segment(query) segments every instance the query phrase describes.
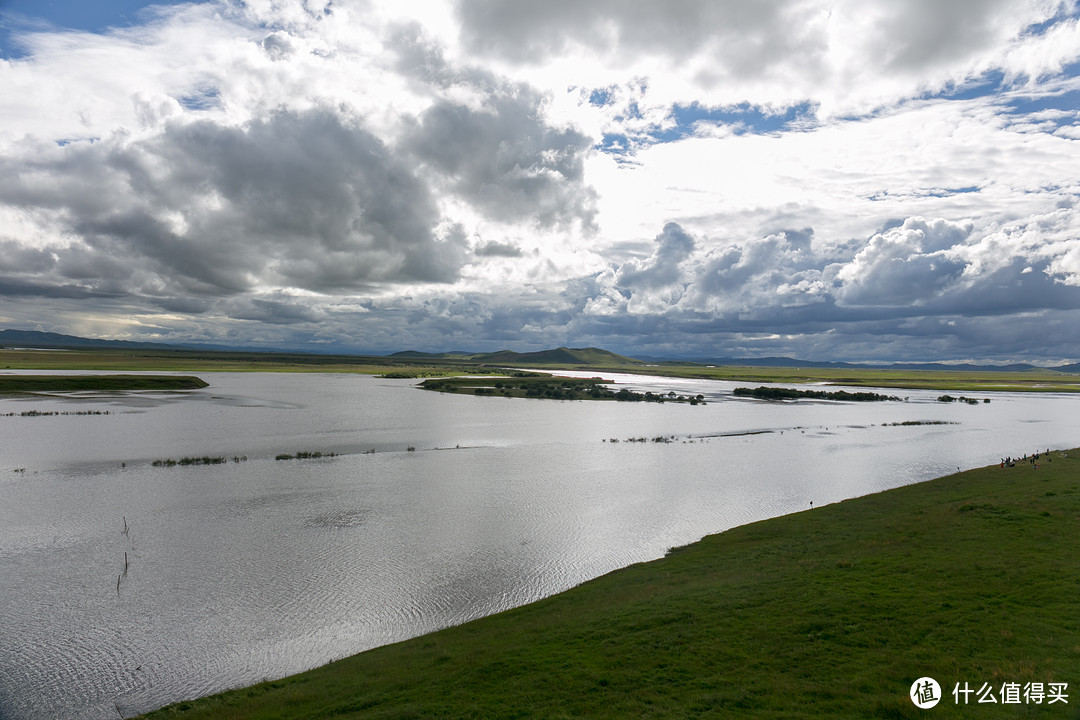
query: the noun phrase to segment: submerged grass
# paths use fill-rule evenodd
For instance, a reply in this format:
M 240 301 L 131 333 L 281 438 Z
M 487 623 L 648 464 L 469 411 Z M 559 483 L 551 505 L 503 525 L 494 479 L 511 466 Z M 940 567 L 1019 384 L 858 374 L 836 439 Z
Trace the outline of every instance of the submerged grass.
M 197 456 L 195 457 L 183 457 L 178 460 L 170 458 L 154 460 L 151 464 L 154 467 L 173 467 L 178 465 L 182 466 L 201 465 L 210 465 L 225 464 L 228 460 L 223 456 Z M 234 462 L 241 462 L 239 456 L 234 456 Z M 246 460 L 246 456 L 242 459 Z
M 282 461 L 282 460 L 307 459 L 311 459 L 330 458 L 337 457 L 338 453 L 334 452 L 310 451 L 298 451 L 294 454 L 290 453 L 280 453 L 275 456 L 275 460 Z
M 729 530 L 671 552 L 663 560 L 631 566 L 537 603 L 359 655 L 296 676 L 164 708 L 148 718 L 559 718 L 582 717 L 919 718 L 928 712 L 937 717 L 1075 717 L 1080 698 L 1080 458 L 1080 450 L 1005 469 L 995 465 Z M 951 693 L 956 682 L 976 687 L 1015 682 L 1068 682 L 1068 704 L 974 705 L 957 705 Z M 907 697 L 911 684 L 924 674 L 939 680 L 946 698 L 930 712 L 917 709 Z

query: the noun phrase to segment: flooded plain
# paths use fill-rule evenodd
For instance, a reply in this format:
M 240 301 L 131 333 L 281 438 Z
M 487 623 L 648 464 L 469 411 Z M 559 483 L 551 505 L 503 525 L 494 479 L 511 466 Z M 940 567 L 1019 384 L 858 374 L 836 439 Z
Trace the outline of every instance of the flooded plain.
M 1080 397 L 1059 394 L 967 393 L 977 405 L 937 403 L 938 391 L 898 391 L 905 403 L 767 402 L 731 397 L 736 383 L 606 375 L 633 390 L 705 395 L 705 405 L 534 400 L 446 395 L 418 390 L 415 381 L 340 374 L 206 373 L 210 387 L 194 392 L 0 397 L 0 720 L 125 717 L 183 699 L 298 672 L 344 656 L 539 599 L 628 564 L 662 557 L 668 549 L 738 525 L 940 476 L 1024 453 L 1080 445 Z M 224 456 L 221 464 L 155 465 L 157 460 Z M 323 457 L 274 459 L 299 452 L 322 453 Z

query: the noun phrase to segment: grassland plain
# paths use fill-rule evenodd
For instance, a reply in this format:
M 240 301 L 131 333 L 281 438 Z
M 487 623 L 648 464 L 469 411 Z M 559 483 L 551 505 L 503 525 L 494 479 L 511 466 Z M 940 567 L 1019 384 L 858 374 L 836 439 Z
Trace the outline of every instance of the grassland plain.
M 1001 391 L 1080 392 L 1080 375 L 1049 370 L 1016 371 L 958 370 L 911 370 L 860 368 L 814 368 L 717 366 L 671 363 L 645 363 L 609 354 L 579 354 L 586 362 L 514 362 L 513 354 L 505 355 L 506 362 L 482 363 L 473 358 L 452 359 L 426 355 L 396 356 L 321 355 L 300 353 L 179 350 L 113 349 L 71 349 L 60 351 L 0 348 L 0 369 L 19 369 L 198 372 L 227 371 L 290 372 L 349 372 L 406 377 L 435 377 L 468 374 L 490 374 L 505 366 L 556 372 L 563 370 L 582 370 L 594 373 L 614 372 L 759 383 L 822 383 L 835 385 L 952 391 Z
M 534 604 L 363 653 L 299 675 L 164 708 L 145 717 L 154 719 L 385 718 L 651 718 L 718 717 L 765 718 L 1080 717 L 1080 456 L 1078 449 L 1005 468 L 995 465 L 736 528 L 671 551 L 665 558 L 619 570 Z M 1011 683 L 1067 683 L 1067 702 L 1002 704 L 1002 688 Z M 907 696 L 913 682 L 924 675 L 938 680 L 944 697 L 933 710 L 919 710 Z M 992 687 L 996 704 L 955 702 L 954 687 Z

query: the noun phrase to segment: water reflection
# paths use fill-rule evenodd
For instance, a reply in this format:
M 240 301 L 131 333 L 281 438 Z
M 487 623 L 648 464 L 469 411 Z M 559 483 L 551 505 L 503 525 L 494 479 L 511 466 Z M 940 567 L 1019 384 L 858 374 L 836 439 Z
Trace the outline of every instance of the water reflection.
M 617 377 L 637 389 L 701 393 L 711 400 L 706 406 L 563 402 L 442 395 L 415 389 L 412 382 L 345 375 L 210 374 L 211 387 L 189 393 L 0 400 L 0 410 L 108 408 L 109 416 L 0 417 L 4 456 L 0 465 L 0 576 L 17 579 L 4 585 L 0 632 L 0 718 L 115 718 L 189 697 L 301 670 L 351 653 L 522 604 L 731 526 L 916 481 L 1041 448 L 1075 445 L 1080 423 L 1075 398 L 1061 395 L 994 395 L 991 405 L 942 405 L 933 393 L 908 392 L 908 403 L 764 403 L 730 398 L 731 383 Z M 246 455 L 249 461 L 210 466 L 152 467 L 154 458 L 214 455 Z M 332 459 L 276 461 L 276 454 L 306 450 L 343 453 Z M 901 421 L 951 422 L 955 424 L 894 426 Z

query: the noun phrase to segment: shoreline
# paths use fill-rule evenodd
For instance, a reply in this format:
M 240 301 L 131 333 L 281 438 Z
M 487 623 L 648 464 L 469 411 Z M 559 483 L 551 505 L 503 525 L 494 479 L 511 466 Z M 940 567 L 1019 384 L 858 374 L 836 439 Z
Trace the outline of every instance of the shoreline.
M 1062 560 L 1080 553 L 1080 450 L 1053 451 L 1037 470 L 1025 463 L 1004 470 L 995 464 L 731 529 L 669 552 L 665 558 L 617 570 L 544 600 L 402 642 L 370 650 L 295 676 L 159 709 L 146 718 L 399 717 L 684 716 L 721 711 L 761 717 L 872 716 L 918 717 L 906 692 L 915 678 L 935 676 L 947 694 L 955 682 L 1067 682 L 1073 694 L 1080 688 L 1080 569 Z M 949 695 L 938 712 L 963 712 Z

